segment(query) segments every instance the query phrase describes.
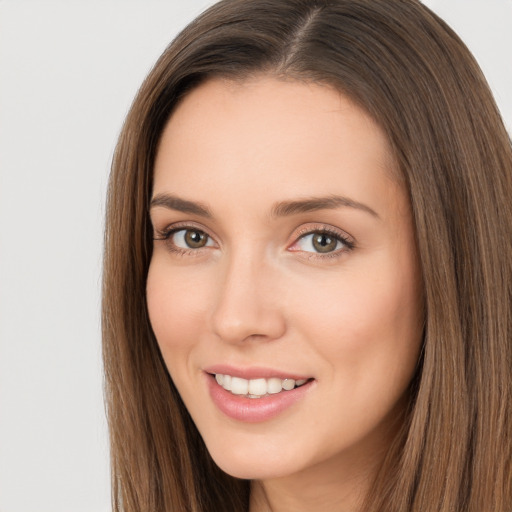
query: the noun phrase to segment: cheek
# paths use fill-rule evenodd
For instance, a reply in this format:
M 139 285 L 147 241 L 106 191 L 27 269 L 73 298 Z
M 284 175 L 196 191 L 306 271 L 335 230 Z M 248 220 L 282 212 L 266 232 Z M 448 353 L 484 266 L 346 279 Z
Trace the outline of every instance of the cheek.
M 308 339 L 313 340 L 317 351 L 323 360 L 329 361 L 334 378 L 347 380 L 351 386 L 366 386 L 388 385 L 392 388 L 406 386 L 414 371 L 420 348 L 422 328 L 422 309 L 418 283 L 413 272 L 402 266 L 393 272 L 394 267 L 381 262 L 378 275 L 374 276 L 367 272 L 347 274 L 337 281 L 338 285 L 320 286 L 318 292 L 309 294 L 307 307 L 301 306 L 309 312 L 303 318 L 302 329 L 307 332 Z
M 197 334 L 204 320 L 207 309 L 204 288 L 199 288 L 199 283 L 189 277 L 185 279 L 179 269 L 169 270 L 164 263 L 155 258 L 151 263 L 148 274 L 146 292 L 149 317 L 155 335 L 165 359 L 168 352 L 186 351 L 194 341 L 198 339 Z

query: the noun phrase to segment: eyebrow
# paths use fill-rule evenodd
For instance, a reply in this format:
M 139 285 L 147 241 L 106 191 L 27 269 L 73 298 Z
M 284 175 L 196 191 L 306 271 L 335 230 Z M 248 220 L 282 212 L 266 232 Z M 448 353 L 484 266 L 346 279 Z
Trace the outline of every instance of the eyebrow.
M 315 197 L 296 200 L 284 201 L 276 203 L 271 210 L 271 217 L 280 217 L 289 216 L 321 210 L 328 209 L 336 209 L 342 207 L 347 207 L 357 209 L 365 212 L 377 218 L 381 217 L 370 207 L 362 203 L 343 196 L 332 195 L 324 197 Z M 150 204 L 150 208 L 157 207 L 162 207 L 211 219 L 213 215 L 208 207 L 202 203 L 186 200 L 170 194 L 158 194 L 151 199 Z
M 187 200 L 168 194 L 158 194 L 151 199 L 150 204 L 150 208 L 157 207 L 159 206 L 185 213 L 195 214 L 196 215 L 207 218 L 213 218 L 213 215 L 207 206 L 200 203 Z
M 275 205 L 272 210 L 272 216 L 275 217 L 287 216 L 327 209 L 334 209 L 344 207 L 354 208 L 368 213 L 377 218 L 381 217 L 371 208 L 364 204 L 343 196 L 332 195 L 324 197 L 315 197 L 298 200 L 286 201 L 280 202 Z

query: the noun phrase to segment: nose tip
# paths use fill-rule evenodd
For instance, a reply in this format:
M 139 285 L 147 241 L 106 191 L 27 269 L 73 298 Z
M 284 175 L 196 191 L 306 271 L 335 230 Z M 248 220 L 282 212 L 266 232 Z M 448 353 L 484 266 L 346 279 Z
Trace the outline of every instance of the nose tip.
M 212 328 L 214 333 L 223 340 L 230 343 L 236 343 L 251 340 L 249 339 L 270 340 L 277 339 L 283 335 L 286 327 L 282 310 L 278 303 L 278 292 L 275 285 L 271 285 L 272 278 L 261 266 L 250 270 L 246 265 L 241 268 L 229 270 L 219 286 L 219 290 L 212 317 Z

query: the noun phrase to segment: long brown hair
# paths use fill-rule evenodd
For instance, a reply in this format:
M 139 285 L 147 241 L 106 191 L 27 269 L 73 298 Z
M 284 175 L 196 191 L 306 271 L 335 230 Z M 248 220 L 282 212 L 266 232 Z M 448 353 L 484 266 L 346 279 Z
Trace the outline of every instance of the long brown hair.
M 410 197 L 423 276 L 426 313 L 423 351 L 401 437 L 393 444 L 371 491 L 365 511 L 505 512 L 512 510 L 512 144 L 481 72 L 467 48 L 446 24 L 416 0 L 222 0 L 189 25 L 164 52 L 142 86 L 127 117 L 113 160 L 108 197 L 103 290 L 103 335 L 107 401 L 111 443 L 113 497 L 114 511 L 166 512 L 247 511 L 250 484 L 224 474 L 211 459 L 166 370 L 148 319 L 145 297 L 146 278 L 153 247 L 148 212 L 155 152 L 164 126 L 180 98 L 211 76 L 242 80 L 255 73 L 331 84 L 368 112 L 386 132 Z

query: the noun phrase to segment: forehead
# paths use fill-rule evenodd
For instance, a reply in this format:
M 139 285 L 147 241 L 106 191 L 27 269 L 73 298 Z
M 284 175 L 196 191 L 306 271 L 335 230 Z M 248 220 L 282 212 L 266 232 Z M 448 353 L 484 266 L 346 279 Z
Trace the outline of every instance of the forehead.
M 397 170 L 384 133 L 373 119 L 340 92 L 328 86 L 294 81 L 286 81 L 268 77 L 260 77 L 238 83 L 214 78 L 195 89 L 179 104 L 166 126 L 162 135 L 155 164 L 154 191 L 199 195 L 206 201 L 212 191 L 236 190 L 241 201 L 261 194 L 276 201 L 282 199 L 282 195 L 297 196 L 339 193 L 355 196 L 363 195 L 363 189 L 374 187 L 376 200 L 384 187 L 391 187 Z

